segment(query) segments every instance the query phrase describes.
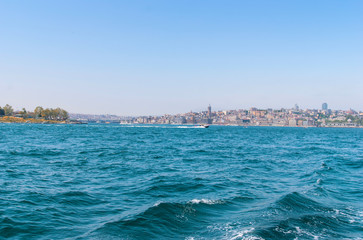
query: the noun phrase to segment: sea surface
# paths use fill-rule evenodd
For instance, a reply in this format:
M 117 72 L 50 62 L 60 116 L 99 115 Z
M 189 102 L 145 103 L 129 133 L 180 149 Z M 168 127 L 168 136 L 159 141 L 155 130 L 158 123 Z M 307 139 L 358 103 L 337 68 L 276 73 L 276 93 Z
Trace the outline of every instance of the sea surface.
M 363 239 L 363 129 L 293 128 L 212 126 L 206 129 L 183 126 L 161 126 L 101 124 L 67 125 L 0 124 L 0 239 L 195 239 Z

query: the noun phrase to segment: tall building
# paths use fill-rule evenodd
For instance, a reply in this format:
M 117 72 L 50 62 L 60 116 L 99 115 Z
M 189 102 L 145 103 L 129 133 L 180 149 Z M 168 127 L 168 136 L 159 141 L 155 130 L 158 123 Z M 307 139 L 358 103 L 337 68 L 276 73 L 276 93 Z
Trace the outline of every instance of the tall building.
M 328 110 L 328 104 L 327 103 L 323 103 L 322 106 L 322 110 Z
M 295 104 L 295 110 L 298 111 L 299 109 L 299 108 L 298 104 Z
M 212 124 L 213 121 L 212 118 L 211 106 L 209 104 L 208 109 L 208 116 L 206 120 L 207 120 L 207 124 Z

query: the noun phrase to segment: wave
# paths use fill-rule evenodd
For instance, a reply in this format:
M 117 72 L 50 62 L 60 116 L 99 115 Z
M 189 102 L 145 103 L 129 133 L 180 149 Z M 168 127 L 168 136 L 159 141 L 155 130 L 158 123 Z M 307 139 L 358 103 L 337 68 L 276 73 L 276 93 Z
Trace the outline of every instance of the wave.
M 297 192 L 293 192 L 284 196 L 275 202 L 275 207 L 283 211 L 300 211 L 298 212 L 305 211 L 303 212 L 310 211 L 329 211 L 333 209 L 324 206 L 310 198 L 307 197 Z
M 70 191 L 66 192 L 60 193 L 53 195 L 52 200 L 53 201 L 68 207 L 68 206 L 73 207 L 82 207 L 93 206 L 98 205 L 104 203 L 102 202 L 104 201 L 97 197 L 85 192 L 79 191 Z
M 268 208 L 264 210 L 263 218 L 258 220 L 260 223 L 255 228 L 254 234 L 265 239 L 291 239 L 295 238 L 310 239 L 316 239 L 320 238 L 329 239 L 351 238 L 349 234 L 359 231 L 359 224 L 353 225 L 351 224 L 356 222 L 356 218 L 346 211 L 340 211 L 325 205 L 311 198 L 297 192 L 293 192 L 283 196 L 272 204 Z
M 25 225 L 21 222 L 19 222 L 7 217 L 2 217 L 0 220 L 0 238 L 8 239 L 9 238 L 17 236 L 22 233 L 26 232 L 23 226 Z
M 10 155 L 19 156 L 35 157 L 52 156 L 58 156 L 63 154 L 63 152 L 59 150 L 43 149 L 32 149 L 28 150 L 13 150 L 8 152 Z
M 247 229 L 239 231 L 230 238 L 230 240 L 264 240 L 264 238 L 257 236 L 253 235 L 255 228 L 249 228 L 251 229 Z
M 208 199 L 203 198 L 199 199 L 196 198 L 191 200 L 179 203 L 175 202 L 157 202 L 152 206 L 148 208 L 144 211 L 138 214 L 119 220 L 107 222 L 87 236 L 86 238 L 90 237 L 111 236 L 115 237 L 115 236 L 128 239 L 169 239 L 173 236 L 184 236 L 184 238 L 193 235 L 198 227 L 201 227 L 207 223 L 208 216 L 210 216 L 215 211 L 221 212 L 227 202 L 228 201 Z
M 223 200 L 224 199 L 194 198 L 190 200 L 181 202 L 167 202 L 159 201 L 138 214 L 128 215 L 117 220 L 113 220 L 106 222 L 102 225 L 82 238 L 112 238 L 114 237 L 124 239 L 171 239 L 175 236 L 192 239 L 192 237 L 197 232 L 208 235 L 208 228 L 213 220 L 219 217 L 223 213 L 232 212 L 241 209 L 242 204 L 249 204 L 253 199 L 248 197 L 237 196 L 232 198 Z
M 266 239 L 296 239 L 300 238 L 305 239 L 321 239 L 319 238 L 328 239 L 346 239 L 350 238 L 349 233 L 359 231 L 359 226 L 353 227 L 350 222 L 348 222 L 341 218 L 339 218 L 333 214 L 321 213 L 317 213 L 313 214 L 292 215 L 288 217 L 281 219 L 277 219 L 274 221 L 269 221 L 266 225 L 268 226 L 260 226 L 256 227 L 255 235 L 256 235 Z
M 195 204 L 199 204 L 201 203 L 210 205 L 223 203 L 223 201 L 217 200 L 201 199 L 194 199 L 190 201 L 187 203 Z

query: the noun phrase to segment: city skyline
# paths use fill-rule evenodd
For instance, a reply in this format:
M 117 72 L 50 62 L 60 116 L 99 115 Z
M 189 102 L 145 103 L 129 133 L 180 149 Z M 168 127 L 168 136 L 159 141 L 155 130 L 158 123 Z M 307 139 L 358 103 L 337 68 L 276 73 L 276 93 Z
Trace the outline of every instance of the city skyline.
M 0 59 L 0 105 L 10 104 L 16 109 L 24 108 L 31 110 L 40 105 L 47 108 L 58 106 L 73 113 L 110 114 L 128 116 L 174 114 L 191 111 L 200 111 L 210 104 L 216 109 L 261 108 L 287 108 L 297 104 L 304 108 L 319 109 L 324 101 L 335 109 L 350 109 L 363 110 L 363 56 L 362 1 L 312 1 L 294 2 L 282 0 L 276 1 L 190 1 L 119 1 L 111 0 L 106 3 L 94 1 L 23 1 L 0 1 L 0 18 L 1 26 L 0 51 L 2 55 Z
M 348 111 L 352 110 L 358 112 L 363 112 L 363 110 L 350 107 L 343 109 L 335 108 L 331 108 L 329 104 L 324 102 L 319 105 L 315 103 L 316 107 L 308 107 L 302 106 L 298 104 L 291 104 L 286 107 L 276 107 L 278 108 L 270 107 L 259 107 L 255 105 L 244 107 L 240 105 L 234 108 L 219 108 L 213 107 L 212 111 L 221 111 L 246 110 L 254 108 L 261 110 L 274 109 L 272 110 L 289 109 L 297 109 L 296 108 L 303 110 L 325 110 L 344 111 Z M 176 115 L 191 112 L 202 112 L 209 111 L 209 107 L 212 107 L 210 103 L 206 106 L 196 108 L 196 106 L 188 111 L 182 112 L 173 111 L 175 112 L 167 112 L 160 114 L 151 114 L 129 115 L 122 115 L 110 112 L 99 113 L 85 112 L 74 112 L 70 111 L 71 114 L 97 115 L 112 115 L 122 117 L 127 117 L 150 116 L 174 115 Z M 34 109 L 28 108 L 23 107 L 25 106 L 19 106 L 21 107 L 9 105 L 13 108 L 15 112 L 19 112 L 25 110 L 32 112 L 35 108 L 40 107 L 49 106 L 45 104 L 37 105 Z M 5 103 L 0 103 L 0 107 L 4 107 L 4 106 L 9 104 Z M 57 107 L 51 106 L 48 108 L 55 108 Z
M 253 106 L 246 108 L 224 109 L 213 109 L 210 104 L 203 109 L 197 110 L 192 110 L 184 112 L 172 113 L 168 113 L 156 115 L 119 115 L 108 113 L 103 114 L 81 113 L 69 113 L 74 116 L 80 115 L 89 116 L 110 116 L 115 117 L 118 119 L 119 117 L 123 118 L 143 117 L 157 117 L 170 115 L 171 116 L 176 116 L 183 115 L 191 113 L 207 113 L 210 117 L 212 113 L 220 112 L 241 111 L 249 111 L 253 109 L 260 111 L 271 111 L 288 110 L 307 111 L 311 111 L 334 112 L 332 111 L 341 112 L 354 112 L 359 115 L 363 116 L 363 111 L 351 108 L 347 109 L 333 109 L 329 108 L 329 103 L 322 103 L 320 108 L 303 108 L 296 104 L 294 106 L 285 108 L 258 108 Z
M 363 112 L 359 112 L 352 110 L 336 110 L 328 109 L 327 103 L 323 103 L 321 109 L 300 109 L 296 103 L 294 108 L 286 109 L 261 109 L 253 108 L 247 109 L 219 110 L 213 111 L 210 104 L 204 111 L 196 112 L 190 112 L 175 114 L 167 114 L 160 116 L 127 116 L 121 117 L 113 115 L 98 115 L 76 114 L 70 114 L 70 119 L 79 123 L 117 123 L 130 125 L 131 124 L 147 124 L 196 125 L 222 125 L 245 126 L 262 126 L 285 127 L 328 127 L 361 128 L 363 125 Z
M 350 108 L 346 109 L 340 109 L 330 108 L 330 105 L 325 102 L 321 104 L 320 108 L 312 108 L 302 107 L 296 103 L 294 106 L 275 108 L 270 107 L 260 108 L 255 106 L 245 107 L 247 108 L 239 107 L 233 109 L 231 108 L 220 109 L 222 108 L 215 109 L 217 108 L 212 109 L 211 103 L 206 107 L 192 110 L 183 112 L 178 112 L 172 113 L 172 112 L 161 114 L 152 114 L 130 115 L 119 115 L 112 113 L 102 113 L 98 114 L 94 113 L 70 112 L 70 114 L 74 115 L 105 116 L 128 117 L 152 116 L 174 115 L 178 115 L 188 113 L 193 113 L 208 112 L 209 114 L 213 112 L 229 111 L 248 110 L 252 109 L 263 110 L 292 110 L 290 109 L 302 110 L 333 111 L 354 111 L 358 113 L 363 113 L 363 110 Z M 8 105 L 13 108 L 14 112 L 21 112 L 25 110 L 28 112 L 34 112 L 34 109 L 24 108 L 25 107 L 15 108 L 8 104 L 0 105 L 0 109 L 6 105 Z M 43 108 L 43 104 L 42 106 L 36 106 L 35 110 L 40 107 Z M 48 109 L 53 109 L 57 108 L 53 106 Z

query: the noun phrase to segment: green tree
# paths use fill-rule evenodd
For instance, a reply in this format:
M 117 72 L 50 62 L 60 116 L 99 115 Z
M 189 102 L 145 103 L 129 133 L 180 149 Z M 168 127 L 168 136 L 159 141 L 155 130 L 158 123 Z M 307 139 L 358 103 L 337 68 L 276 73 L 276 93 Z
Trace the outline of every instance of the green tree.
M 44 110 L 41 106 L 37 106 L 34 111 L 34 117 L 37 118 L 37 119 L 42 117 L 42 111 Z
M 41 117 L 47 120 L 51 119 L 50 118 L 51 112 L 50 114 L 50 109 L 46 108 L 48 109 L 43 109 L 45 110 L 41 111 Z
M 4 109 L 0 107 L 0 116 L 4 116 L 5 114 L 5 113 Z
M 67 111 L 62 109 L 61 114 L 62 120 L 67 120 L 69 117 L 69 115 Z
M 24 119 L 25 118 L 27 117 L 27 112 L 25 108 L 24 107 L 20 113 Z
M 67 120 L 69 116 L 67 111 L 64 111 L 66 110 L 59 108 L 55 108 L 57 109 L 53 109 L 53 118 L 56 120 L 62 121 Z
M 59 108 L 55 108 L 57 109 L 53 109 L 53 119 L 56 120 L 60 120 L 61 109 Z
M 354 116 L 350 115 L 347 115 L 346 117 L 346 121 L 350 119 L 351 120 L 353 121 L 356 120 Z
M 4 109 L 4 111 L 6 116 L 11 116 L 13 113 L 14 112 L 13 109 L 10 105 L 6 104 L 3 109 Z
M 59 108 L 54 109 L 50 108 L 43 109 L 42 107 L 38 107 L 34 110 L 34 114 L 36 118 L 43 118 L 47 120 L 51 120 L 62 121 L 66 120 L 70 117 L 69 116 L 68 112 L 63 109 Z

